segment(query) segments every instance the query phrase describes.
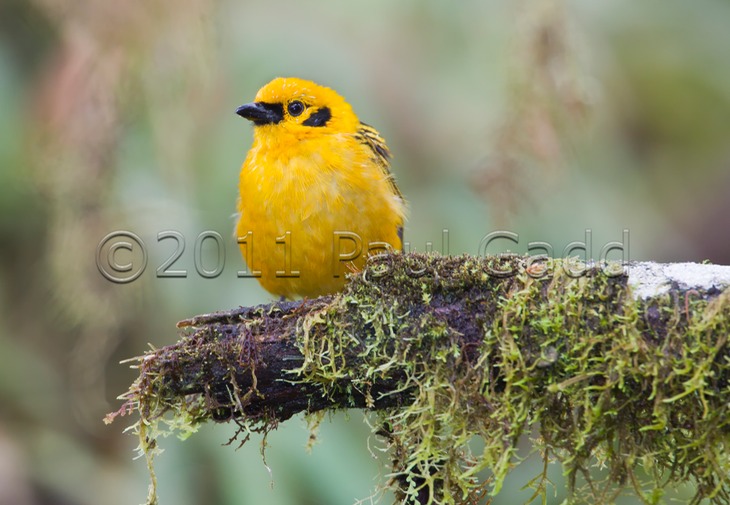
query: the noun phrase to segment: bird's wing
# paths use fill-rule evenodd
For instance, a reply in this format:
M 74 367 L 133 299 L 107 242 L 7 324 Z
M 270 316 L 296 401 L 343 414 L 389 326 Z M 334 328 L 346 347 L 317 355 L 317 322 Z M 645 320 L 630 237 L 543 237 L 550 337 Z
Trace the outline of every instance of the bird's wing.
M 390 162 L 391 154 L 384 140 L 376 129 L 362 121 L 356 135 L 357 140 L 368 147 L 372 151 L 374 160 L 385 175 L 394 194 L 404 201 L 403 196 L 396 183 L 390 170 Z

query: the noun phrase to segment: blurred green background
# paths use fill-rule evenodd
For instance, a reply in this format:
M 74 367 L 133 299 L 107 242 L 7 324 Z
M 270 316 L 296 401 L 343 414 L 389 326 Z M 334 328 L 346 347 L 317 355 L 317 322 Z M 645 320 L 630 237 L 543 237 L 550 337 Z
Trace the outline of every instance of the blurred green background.
M 143 502 L 148 482 L 143 460 L 132 461 L 136 439 L 122 432 L 130 417 L 103 426 L 103 415 L 121 405 L 115 398 L 135 379 L 135 372 L 118 361 L 176 341 L 175 322 L 195 314 L 270 301 L 254 280 L 235 277 L 243 265 L 232 237 L 238 170 L 251 141 L 251 126 L 233 113 L 274 76 L 298 76 L 331 86 L 347 98 L 361 118 L 379 128 L 395 154 L 394 173 L 411 205 L 406 237 L 414 250 L 442 249 L 442 230 L 448 229 L 448 253 L 478 253 L 482 236 L 499 229 L 519 233 L 519 244 L 493 243 L 486 252 L 526 251 L 528 241 L 550 242 L 557 257 L 571 241 L 583 241 L 589 229 L 595 258 L 607 241 L 621 241 L 629 229 L 629 259 L 730 262 L 730 29 L 730 3 L 721 0 L 501 1 L 372 0 L 368 2 L 194 0 L 182 3 L 153 0 L 102 1 L 0 0 L 0 505 L 117 505 Z M 157 459 L 161 504 L 348 504 L 373 502 L 387 472 L 387 455 L 375 460 L 368 449 L 368 429 L 361 411 L 325 420 L 311 455 L 304 450 L 309 434 L 302 418 L 291 419 L 268 437 L 265 467 L 258 437 L 239 450 L 223 446 L 234 431 L 228 426 L 206 426 L 188 441 L 162 440 L 165 453 Z M 147 268 L 136 281 L 120 285 L 109 281 L 96 269 L 96 248 L 114 230 L 131 230 L 143 240 L 149 255 Z M 534 457 L 517 467 L 495 504 L 521 503 L 531 495 L 520 487 L 541 470 Z M 208 280 L 196 272 L 195 257 L 209 270 L 216 266 L 215 242 L 207 240 L 196 255 L 195 240 L 205 231 L 219 232 L 226 246 L 222 275 Z M 185 278 L 158 278 L 155 270 L 176 251 L 173 239 L 158 240 L 158 233 L 175 229 L 185 237 L 185 251 L 170 269 L 187 270 Z M 559 468 L 554 468 L 547 503 L 560 503 L 565 496 Z M 637 503 L 629 494 L 619 503 Z

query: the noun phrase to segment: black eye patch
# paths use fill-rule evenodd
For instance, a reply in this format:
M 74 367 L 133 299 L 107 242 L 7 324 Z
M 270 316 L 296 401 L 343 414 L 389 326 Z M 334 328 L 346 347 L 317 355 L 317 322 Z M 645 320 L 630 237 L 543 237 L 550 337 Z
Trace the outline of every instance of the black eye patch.
M 321 107 L 302 123 L 303 125 L 317 127 L 325 126 L 332 116 L 329 107 Z

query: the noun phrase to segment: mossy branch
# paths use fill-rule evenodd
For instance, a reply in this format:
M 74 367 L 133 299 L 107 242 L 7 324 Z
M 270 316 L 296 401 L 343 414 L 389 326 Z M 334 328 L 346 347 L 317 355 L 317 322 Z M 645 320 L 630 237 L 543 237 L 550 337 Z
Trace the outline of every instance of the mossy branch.
M 377 431 L 392 448 L 393 486 L 400 501 L 424 503 L 474 503 L 485 492 L 497 494 L 507 473 L 516 463 L 516 443 L 523 434 L 533 435 L 534 446 L 546 461 L 561 461 L 574 499 L 606 504 L 628 485 L 647 503 L 660 502 L 664 487 L 688 482 L 696 486 L 695 502 L 706 497 L 718 503 L 730 503 L 730 295 L 730 268 L 694 265 L 704 279 L 700 284 L 655 275 L 672 267 L 653 264 L 631 266 L 629 275 L 617 266 L 585 269 L 571 260 L 539 260 L 516 256 L 479 258 L 397 254 L 373 258 L 365 270 L 353 278 L 342 294 L 294 303 L 278 303 L 195 317 L 178 324 L 186 330 L 178 344 L 151 351 L 139 360 L 140 375 L 127 394 L 120 413 L 139 412 L 137 428 L 149 461 L 163 427 L 187 433 L 206 420 L 238 422 L 244 438 L 252 431 L 267 431 L 295 414 L 342 408 L 362 408 L 378 411 Z M 537 495 L 545 493 L 546 475 L 531 482 Z M 477 436 L 484 444 L 480 454 L 472 454 L 469 442 Z M 597 463 L 604 469 L 598 473 L 588 471 Z

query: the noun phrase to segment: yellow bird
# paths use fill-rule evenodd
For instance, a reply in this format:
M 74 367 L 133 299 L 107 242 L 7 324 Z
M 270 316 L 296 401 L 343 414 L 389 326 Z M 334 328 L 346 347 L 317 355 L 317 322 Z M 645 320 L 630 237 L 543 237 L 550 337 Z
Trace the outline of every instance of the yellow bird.
M 338 291 L 344 286 L 346 273 L 362 269 L 368 255 L 401 250 L 406 205 L 389 169 L 390 152 L 384 140 L 374 128 L 360 121 L 344 98 L 332 89 L 299 78 L 276 78 L 258 91 L 254 101 L 238 108 L 236 113 L 254 123 L 254 142 L 241 168 L 237 208 L 239 215 L 235 233 L 246 264 L 248 275 L 255 276 L 266 290 L 283 298 L 314 297 Z

